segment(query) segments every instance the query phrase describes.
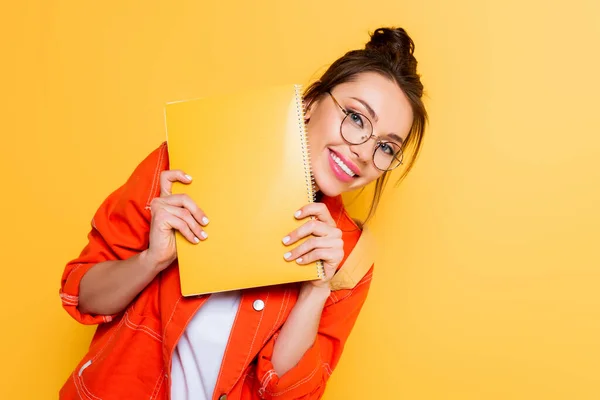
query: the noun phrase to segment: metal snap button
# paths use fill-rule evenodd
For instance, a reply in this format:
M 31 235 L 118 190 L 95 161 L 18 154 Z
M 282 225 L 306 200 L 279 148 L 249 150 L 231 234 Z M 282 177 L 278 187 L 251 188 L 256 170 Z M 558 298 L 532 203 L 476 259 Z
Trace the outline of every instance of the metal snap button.
M 253 306 L 254 310 L 258 311 L 262 311 L 264 309 L 265 305 L 264 301 L 259 299 L 258 299 L 253 302 Z

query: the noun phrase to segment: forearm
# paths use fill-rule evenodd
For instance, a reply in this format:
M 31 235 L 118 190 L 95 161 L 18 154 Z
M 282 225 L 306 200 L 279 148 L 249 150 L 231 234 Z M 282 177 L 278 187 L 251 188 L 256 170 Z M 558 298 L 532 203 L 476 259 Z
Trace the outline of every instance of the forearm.
M 291 369 L 298 363 L 305 353 L 313 344 L 316 338 L 323 308 L 327 299 L 330 294 L 330 288 L 318 288 L 309 283 L 305 283 L 301 288 L 298 299 L 288 318 L 282 328 L 273 349 L 272 363 L 276 373 L 281 376 Z
M 107 315 L 118 313 L 127 307 L 131 302 L 154 278 L 157 274 L 157 269 L 147 258 L 147 252 L 144 251 L 125 260 L 118 260 L 101 262 L 92 267 L 83 277 L 80 283 L 79 303 L 78 308 L 84 313 Z

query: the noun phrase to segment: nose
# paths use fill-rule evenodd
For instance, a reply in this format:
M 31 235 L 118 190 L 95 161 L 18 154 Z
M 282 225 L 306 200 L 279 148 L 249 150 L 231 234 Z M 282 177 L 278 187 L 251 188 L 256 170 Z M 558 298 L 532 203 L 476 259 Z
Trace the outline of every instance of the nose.
M 371 159 L 373 155 L 375 148 L 377 144 L 377 138 L 375 135 L 371 135 L 371 137 L 365 142 L 361 144 L 355 145 L 357 144 L 351 144 L 350 147 L 351 152 L 363 163 L 368 163 Z

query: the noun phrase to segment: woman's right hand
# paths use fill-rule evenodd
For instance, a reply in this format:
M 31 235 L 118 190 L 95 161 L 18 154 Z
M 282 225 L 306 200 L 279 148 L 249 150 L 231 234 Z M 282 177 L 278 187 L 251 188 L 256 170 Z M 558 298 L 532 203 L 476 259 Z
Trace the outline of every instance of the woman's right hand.
M 150 204 L 151 212 L 151 222 L 149 240 L 149 247 L 146 251 L 146 257 L 158 273 L 168 267 L 177 257 L 175 237 L 175 230 L 179 231 L 189 242 L 196 244 L 208 237 L 202 227 L 207 225 L 209 221 L 204 213 L 192 200 L 187 194 L 171 194 L 173 182 L 180 182 L 186 184 L 191 183 L 192 179 L 181 170 L 164 170 L 160 176 L 160 196 L 153 199 Z

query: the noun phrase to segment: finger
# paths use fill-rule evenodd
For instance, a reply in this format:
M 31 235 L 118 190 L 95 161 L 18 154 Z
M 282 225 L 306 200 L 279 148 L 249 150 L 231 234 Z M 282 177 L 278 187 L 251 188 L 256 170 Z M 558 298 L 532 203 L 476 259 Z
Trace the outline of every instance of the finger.
M 187 209 L 179 207 L 168 205 L 164 205 L 163 209 L 171 214 L 184 221 L 195 236 L 201 239 L 206 239 L 207 235 L 198 222 Z
M 326 265 L 339 265 L 343 258 L 344 253 L 342 249 L 332 248 L 325 249 L 323 248 L 317 248 L 300 257 L 295 260 L 297 264 L 304 265 L 309 264 L 319 260 L 322 260 Z
M 310 220 L 295 230 L 290 233 L 282 239 L 282 242 L 287 245 L 291 245 L 304 238 L 310 235 L 321 237 L 342 238 L 342 232 L 338 228 L 330 226 L 323 222 L 316 220 Z
M 302 219 L 311 216 L 313 216 L 320 221 L 325 223 L 330 226 L 335 227 L 336 225 L 327 207 L 324 203 L 310 203 L 299 209 L 295 214 L 296 219 Z
M 161 198 L 161 201 L 169 205 L 177 207 L 182 207 L 188 210 L 191 214 L 200 224 L 204 226 L 208 224 L 209 220 L 203 210 L 199 208 L 195 202 L 186 194 L 174 194 L 176 195 L 171 195 Z
M 343 249 L 343 243 L 342 239 L 325 237 L 312 237 L 307 240 L 295 248 L 284 254 L 284 258 L 289 261 L 296 260 L 300 258 L 304 259 L 307 254 L 314 251 L 319 249 L 334 250 Z M 329 261 L 329 258 L 325 259 Z
M 161 213 L 158 215 L 156 220 L 162 230 L 170 230 L 174 229 L 180 232 L 186 239 L 192 243 L 197 244 L 200 240 L 191 230 L 187 223 L 183 220 L 165 210 L 161 210 Z
M 181 182 L 187 184 L 191 183 L 192 177 L 186 174 L 180 170 L 166 170 L 161 172 L 160 177 L 160 196 L 166 196 L 171 195 L 172 191 L 172 186 L 174 182 Z

